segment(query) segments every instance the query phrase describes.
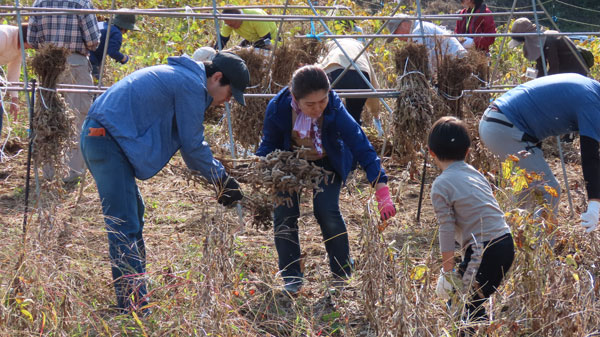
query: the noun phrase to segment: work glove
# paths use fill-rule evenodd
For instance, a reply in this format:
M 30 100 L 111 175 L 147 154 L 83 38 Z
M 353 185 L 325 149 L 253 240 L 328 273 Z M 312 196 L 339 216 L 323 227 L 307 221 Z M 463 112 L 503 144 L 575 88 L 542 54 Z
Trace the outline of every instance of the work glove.
M 439 275 L 437 282 L 436 289 L 436 293 L 441 299 L 445 300 L 449 299 L 451 294 L 455 291 L 455 289 L 459 288 L 462 282 L 459 275 L 455 271 L 445 272 L 442 268 Z
M 581 225 L 586 229 L 586 233 L 593 231 L 597 226 L 599 221 L 600 211 L 600 202 L 596 201 L 589 201 L 587 211 L 581 215 Z
M 381 216 L 381 219 L 385 221 L 392 217 L 396 214 L 396 210 L 394 205 L 391 199 L 388 186 L 384 186 L 377 190 L 375 194 L 378 206 L 379 211 Z
M 126 64 L 129 60 L 129 56 L 128 55 L 124 55 L 123 60 L 122 58 L 119 62 L 122 64 Z
M 243 197 L 240 187 L 238 183 L 235 179 L 231 177 L 226 176 L 221 180 L 221 184 L 218 189 L 218 202 L 224 206 L 230 206 L 235 202 L 241 200 Z

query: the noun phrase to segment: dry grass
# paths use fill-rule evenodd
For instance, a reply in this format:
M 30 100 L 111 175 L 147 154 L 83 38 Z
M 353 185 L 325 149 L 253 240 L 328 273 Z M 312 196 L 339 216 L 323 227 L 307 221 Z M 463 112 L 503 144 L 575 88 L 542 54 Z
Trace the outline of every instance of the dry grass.
M 430 205 L 426 200 L 421 224 L 415 227 L 414 218 L 419 185 L 403 176 L 402 167 L 388 160 L 385 164 L 392 177 L 392 190 L 399 212 L 383 235 L 376 230 L 377 218 L 370 191 L 363 174 L 356 174 L 341 195 L 342 211 L 347 221 L 356 270 L 348 288 L 333 297 L 328 290 L 329 272 L 318 228 L 310 210 L 310 197 L 302 199 L 301 239 L 305 256 L 306 286 L 299 297 L 291 299 L 280 292 L 272 233 L 246 229 L 240 232 L 236 213 L 215 204 L 214 191 L 192 183 L 174 169 L 185 167 L 177 156 L 168 167 L 151 180 L 139 183 L 147 205 L 145 236 L 147 240 L 152 314 L 138 320 L 129 315 L 110 316 L 105 309 L 114 301 L 99 200 L 94 183 L 87 180 L 80 203 L 76 205 L 77 192 L 72 188 L 57 211 L 55 222 L 69 224 L 70 232 L 58 227 L 46 228 L 34 217 L 28 230 L 31 239 L 23 247 L 21 227 L 25 152 L 2 166 L 2 192 L 0 200 L 5 238 L 0 245 L 0 279 L 2 300 L 0 304 L 0 335 L 147 335 L 151 336 L 219 334 L 225 336 L 418 336 L 455 334 L 460 324 L 452 321 L 442 302 L 435 297 L 433 289 L 439 266 L 436 228 Z M 511 212 L 510 221 L 518 246 L 516 260 L 502 287 L 491 303 L 493 323 L 479 328 L 480 335 L 499 336 L 583 336 L 597 330 L 600 321 L 598 302 L 597 234 L 586 235 L 566 216 L 565 201 L 561 204 L 560 225 L 554 234 L 557 243 L 554 247 L 548 246 L 549 233 L 536 236 L 538 224 L 512 204 L 509 190 L 498 190 L 498 197 L 507 212 Z M 568 165 L 578 212 L 582 211 L 583 185 L 578 166 Z M 22 252 L 26 258 L 20 270 L 15 270 L 15 259 Z M 430 172 L 426 180 L 428 186 L 438 172 Z M 246 193 L 252 196 L 252 190 L 243 184 Z M 251 223 L 250 215 L 246 213 L 245 222 Z

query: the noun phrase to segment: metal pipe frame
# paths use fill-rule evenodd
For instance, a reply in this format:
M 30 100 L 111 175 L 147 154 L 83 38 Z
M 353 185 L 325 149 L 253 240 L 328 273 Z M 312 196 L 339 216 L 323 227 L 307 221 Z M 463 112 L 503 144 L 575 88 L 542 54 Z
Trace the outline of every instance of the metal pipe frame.
M 324 20 L 388 20 L 397 19 L 397 17 L 391 16 L 360 16 L 356 15 L 344 16 L 331 16 L 331 17 L 315 15 L 284 15 L 272 14 L 268 16 L 252 14 L 231 14 L 197 13 L 187 13 L 159 11 L 151 9 L 147 9 L 139 10 L 133 9 L 126 11 L 94 9 L 79 9 L 24 7 L 18 7 L 22 11 L 21 15 L 33 16 L 36 15 L 48 15 L 48 13 L 59 14 L 103 14 L 107 15 L 112 14 L 130 14 L 160 17 L 191 17 L 211 19 L 216 18 L 224 20 L 229 19 L 233 20 L 240 19 L 251 21 L 279 21 L 283 19 L 286 21 L 308 21 L 314 19 L 316 16 Z M 508 15 L 508 12 L 497 12 L 493 13 L 453 14 L 422 15 L 420 18 L 409 16 L 402 19 L 406 20 L 445 20 L 454 19 L 458 20 L 466 16 L 499 16 Z M 538 13 L 533 11 L 524 11 L 516 13 L 522 15 L 533 15 Z M 0 6 L 0 10 L 14 10 L 16 6 Z M 9 16 L 14 15 L 13 13 L 2 13 L 0 16 Z M 46 12 L 43 14 L 37 14 L 37 12 Z

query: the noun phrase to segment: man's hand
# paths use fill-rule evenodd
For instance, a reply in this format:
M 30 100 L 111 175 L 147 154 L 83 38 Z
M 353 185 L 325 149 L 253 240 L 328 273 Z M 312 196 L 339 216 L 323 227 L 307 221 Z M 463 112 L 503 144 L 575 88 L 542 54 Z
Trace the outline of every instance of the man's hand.
M 600 202 L 596 201 L 589 201 L 587 211 L 581 215 L 581 225 L 586 229 L 586 233 L 593 231 L 597 227 L 599 219 L 600 213 Z
M 219 186 L 218 191 L 218 202 L 225 206 L 230 206 L 235 202 L 241 200 L 243 197 L 240 187 L 238 183 L 235 179 L 231 177 L 225 176 L 221 182 L 221 186 Z

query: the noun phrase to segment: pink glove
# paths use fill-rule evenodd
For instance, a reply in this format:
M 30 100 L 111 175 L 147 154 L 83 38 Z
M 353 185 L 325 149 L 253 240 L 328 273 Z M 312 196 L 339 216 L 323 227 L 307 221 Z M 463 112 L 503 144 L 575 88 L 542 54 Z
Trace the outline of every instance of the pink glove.
M 396 210 L 390 196 L 388 186 L 385 186 L 376 191 L 375 195 L 378 205 L 378 209 L 380 213 L 382 220 L 386 220 L 392 217 L 396 214 Z

